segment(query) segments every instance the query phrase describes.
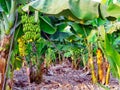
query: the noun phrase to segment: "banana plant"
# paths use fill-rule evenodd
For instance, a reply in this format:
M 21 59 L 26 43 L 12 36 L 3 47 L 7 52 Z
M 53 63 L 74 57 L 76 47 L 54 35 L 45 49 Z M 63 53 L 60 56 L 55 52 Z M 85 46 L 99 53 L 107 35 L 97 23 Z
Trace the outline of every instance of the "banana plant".
M 1 14 L 0 25 L 0 32 L 1 30 L 0 37 L 0 78 L 1 76 L 0 81 L 0 89 L 2 90 L 3 87 L 4 89 L 4 84 L 2 83 L 5 83 L 5 79 L 4 79 L 6 75 L 7 64 L 9 60 L 6 59 L 10 56 L 8 56 L 10 43 L 11 43 L 10 40 L 11 40 L 11 36 L 13 36 L 13 34 L 11 34 L 11 30 L 15 30 L 15 26 L 14 23 L 16 14 L 15 11 L 16 5 L 16 1 L 14 0 L 9 1 L 11 2 L 7 1 L 2 1 L 4 0 L 0 1 L 0 6 L 2 10 L 0 13 Z
M 116 49 L 115 51 L 115 47 L 114 49 L 112 42 L 111 44 L 110 39 L 111 38 L 113 37 L 110 37 L 108 33 L 106 33 L 104 26 L 100 26 L 99 29 L 100 29 L 99 32 L 100 36 L 99 39 L 100 37 L 100 42 L 99 43 L 102 49 L 102 50 L 107 58 L 111 66 L 111 70 L 114 76 L 118 78 L 119 81 L 120 79 L 120 55 Z
M 118 2 L 118 4 L 114 4 L 111 0 L 104 2 L 101 3 L 95 2 L 91 0 L 65 0 L 61 2 L 61 0 L 50 0 L 52 1 L 46 0 L 36 0 L 32 2 L 31 2 L 23 7 L 23 10 L 26 11 L 30 10 L 31 7 L 47 15 L 53 15 L 57 17 L 61 16 L 61 15 L 65 17 L 71 21 L 73 21 L 77 23 L 79 23 L 83 25 L 89 25 L 93 24 L 97 26 L 99 26 L 104 25 L 107 20 L 111 21 L 115 21 L 116 20 L 120 17 L 120 13 L 118 11 L 120 10 L 120 6 Z M 104 36 L 104 43 L 101 42 L 101 46 L 105 49 L 101 49 L 105 52 L 104 53 L 108 59 L 111 65 L 112 66 L 116 65 L 115 66 L 115 67 L 116 68 L 112 67 L 111 68 L 118 71 L 119 74 L 119 72 L 119 55 L 117 51 L 113 49 L 109 41 L 108 40 L 108 34 L 107 36 L 105 32 L 104 34 L 101 35 L 103 36 L 102 39 Z M 78 35 L 81 29 L 77 29 L 76 28 Z M 119 78 L 119 75 L 120 74 L 115 75 Z M 115 59 L 112 55 L 116 56 Z M 79 27 L 79 25 L 76 25 L 76 27 Z M 113 52 L 114 52 L 116 53 L 113 54 Z M 88 39 L 90 38 L 89 36 Z M 83 30 L 82 32 L 84 32 Z M 95 38 L 94 36 L 93 38 Z
M 54 35 L 57 29 L 57 28 L 61 28 L 60 26 L 58 27 L 54 27 L 50 20 L 51 19 L 45 16 L 47 15 L 53 15 L 57 17 L 61 16 L 61 15 L 67 18 L 68 20 L 76 22 L 74 23 L 67 23 L 73 28 L 74 28 L 78 36 L 85 35 L 85 33 L 83 27 L 85 25 L 89 25 L 94 24 L 95 26 L 95 22 L 100 21 L 98 22 L 103 21 L 98 25 L 105 24 L 106 19 L 113 21 L 117 19 L 120 15 L 118 11 L 120 8 L 120 6 L 117 4 L 110 3 L 104 10 L 105 5 L 104 5 L 100 3 L 94 2 L 91 0 L 86 0 L 88 1 L 82 0 L 65 0 L 61 2 L 61 0 L 50 0 L 52 1 L 46 0 L 36 0 L 32 2 L 31 2 L 23 7 L 24 12 L 25 11 L 29 11 L 30 7 L 31 7 L 40 12 L 45 14 L 46 15 L 41 16 L 40 17 L 40 23 L 42 31 L 52 35 L 53 33 Z M 2 12 L 2 16 L 3 16 L 0 22 L 1 29 L 0 54 L 2 59 L 0 60 L 1 62 L 0 66 L 5 68 L 7 61 L 5 56 L 7 56 L 3 54 L 9 54 L 4 52 L 8 51 L 8 46 L 10 45 L 10 41 L 9 43 L 11 37 L 10 34 L 12 33 L 11 29 L 13 26 L 15 19 L 15 10 L 16 2 L 13 0 L 11 0 L 11 8 L 6 10 L 9 10 L 5 12 Z M 120 69 L 119 71 L 120 64 L 119 66 L 120 60 L 117 58 L 119 58 L 119 54 L 113 49 L 109 41 L 108 40 L 106 33 L 105 33 L 103 37 L 104 37 L 104 43 L 100 42 L 101 47 L 109 61 L 112 67 L 112 71 L 117 70 L 119 74 Z M 96 42 L 96 38 L 95 34 L 96 32 L 89 29 L 87 30 L 86 30 L 89 34 L 91 30 L 91 35 L 87 37 L 86 37 L 89 44 L 90 45 L 92 44 L 90 43 Z M 90 54 L 90 60 L 92 61 L 91 65 L 92 69 L 94 69 L 94 67 L 92 65 L 93 61 L 92 60 L 92 54 Z M 115 76 L 116 76 L 119 78 L 120 75 L 115 73 L 114 72 Z M 3 71 L 3 69 L 1 70 L 2 74 L 1 75 L 5 73 L 5 69 Z M 96 82 L 95 75 L 94 75 L 93 76 L 94 82 Z M 115 59 L 112 55 L 114 51 L 115 52 L 114 56 L 116 55 Z M 3 11 L 4 11 L 4 7 L 2 10 L 0 5 L 0 10 Z M 93 50 L 92 49 L 90 46 L 89 51 Z M 1 84 L 1 89 L 2 87 L 2 82 Z M 4 44 L 4 42 L 6 43 L 8 44 Z M 109 46 L 110 50 L 108 48 Z M 93 71 L 93 75 L 94 73 L 94 71 Z M 3 82 L 3 81 L 4 80 L 0 81 Z M 4 63 L 6 64 L 1 64 Z M 91 14 L 91 18 L 90 16 Z M 91 53 L 90 51 L 89 53 Z M 76 9 L 77 8 L 79 9 Z M 78 29 L 75 29 L 76 28 Z M 91 36 L 92 35 L 94 36 Z M 2 66 L 3 65 L 5 66 Z

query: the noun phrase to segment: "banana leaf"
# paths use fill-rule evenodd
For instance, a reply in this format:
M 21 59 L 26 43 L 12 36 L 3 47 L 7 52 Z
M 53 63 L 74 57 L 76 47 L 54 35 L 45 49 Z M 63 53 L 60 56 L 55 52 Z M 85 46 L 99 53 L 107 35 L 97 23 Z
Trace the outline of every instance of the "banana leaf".
M 108 15 L 116 18 L 119 18 L 120 16 L 119 9 L 120 11 L 120 4 L 110 4 L 107 9 Z
M 31 7 L 34 8 L 34 9 L 46 14 L 59 15 L 66 16 L 66 13 L 68 18 L 72 18 L 73 21 L 76 21 L 76 17 L 79 21 L 80 22 L 82 20 L 86 21 L 95 19 L 99 17 L 103 19 L 108 18 L 110 20 L 114 20 L 119 17 L 120 17 L 119 11 L 120 9 L 120 5 L 118 4 L 114 4 L 112 3 L 107 6 L 109 7 L 105 7 L 105 4 L 100 3 L 90 0 L 63 0 L 65 1 L 61 0 L 36 0 L 32 2 L 31 2 L 23 7 L 24 12 L 25 11 L 28 11 L 30 6 Z M 68 14 L 69 11 L 69 16 Z M 65 13 L 62 13 L 63 12 Z M 61 13 L 63 14 L 60 14 Z
M 88 1 L 84 0 L 63 0 L 65 1 L 61 0 L 36 0 L 32 2 L 31 2 L 23 7 L 24 12 L 25 11 L 28 11 L 29 9 L 29 7 L 35 8 L 34 9 L 46 14 L 53 14 L 55 15 L 63 12 L 64 11 L 68 12 L 69 9 L 70 11 L 73 15 L 74 16 L 70 16 L 74 19 L 75 18 L 86 20 L 89 20 L 99 17 L 98 8 L 99 3 L 95 2 L 91 0 L 86 0 Z M 66 16 L 64 12 L 63 15 L 64 16 Z
M 40 20 L 40 24 L 41 30 L 49 34 L 54 34 L 56 32 L 56 28 L 52 26 L 52 25 L 49 18 L 47 17 L 42 17 L 41 15 Z

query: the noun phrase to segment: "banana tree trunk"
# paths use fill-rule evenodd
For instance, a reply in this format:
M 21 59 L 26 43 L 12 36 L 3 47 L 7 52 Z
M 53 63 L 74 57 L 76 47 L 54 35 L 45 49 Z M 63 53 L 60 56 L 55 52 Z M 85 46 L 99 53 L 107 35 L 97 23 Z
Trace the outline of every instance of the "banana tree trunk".
M 8 55 L 10 42 L 10 37 L 8 36 L 4 36 L 2 40 L 0 42 L 0 90 L 2 90 L 3 82 L 4 82 L 4 78 L 6 67 Z
M 0 33 L 1 36 L 0 41 L 0 90 L 3 90 L 4 89 L 4 85 L 6 76 L 5 72 L 6 74 L 6 67 L 8 63 L 8 59 L 7 61 L 9 54 L 9 49 L 10 45 L 11 35 L 10 36 L 12 28 L 15 22 L 15 25 L 17 21 L 15 21 L 15 16 L 16 4 L 17 6 L 16 0 L 11 0 L 11 7 L 8 15 L 5 14 L 3 10 L 2 14 L 3 18 L 0 24 L 1 24 L 1 28 L 0 29 L 2 33 Z M 15 27 L 14 28 L 15 30 Z

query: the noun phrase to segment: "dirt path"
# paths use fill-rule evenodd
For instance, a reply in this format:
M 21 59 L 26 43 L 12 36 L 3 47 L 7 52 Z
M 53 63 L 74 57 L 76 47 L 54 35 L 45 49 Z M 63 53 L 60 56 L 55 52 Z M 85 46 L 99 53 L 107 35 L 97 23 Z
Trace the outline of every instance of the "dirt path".
M 22 75 L 21 73 L 23 72 L 19 71 L 19 75 L 17 74 L 14 74 L 14 76 L 18 76 L 13 78 L 16 79 L 17 83 L 14 83 L 13 88 L 12 90 L 104 90 L 106 89 L 99 85 L 93 85 L 91 82 L 91 76 L 89 72 L 85 72 L 81 69 L 77 70 L 74 70 L 71 68 L 71 64 L 68 62 L 63 62 L 62 64 L 58 64 L 54 66 L 51 66 L 47 73 L 43 75 L 43 79 L 42 83 L 38 85 L 39 84 L 31 83 L 30 85 L 29 80 L 26 73 L 25 72 L 23 76 L 20 75 Z M 110 80 L 110 84 L 107 86 L 106 87 L 110 88 L 105 90 L 120 90 L 120 87 L 118 81 L 114 78 L 111 77 Z M 22 77 L 22 80 L 19 79 Z M 16 72 L 18 73 L 18 71 Z

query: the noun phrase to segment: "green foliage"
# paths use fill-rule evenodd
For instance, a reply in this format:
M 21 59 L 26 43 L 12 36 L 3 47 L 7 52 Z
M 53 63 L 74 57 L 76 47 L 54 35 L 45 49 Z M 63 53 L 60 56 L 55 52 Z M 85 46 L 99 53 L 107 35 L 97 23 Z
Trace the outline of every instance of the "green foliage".
M 110 17 L 111 16 L 117 18 L 119 18 L 120 16 L 120 14 L 118 13 L 120 9 L 120 5 L 118 4 L 119 5 L 115 4 L 110 4 L 107 9 L 107 11 Z
M 11 0 L 6 1 L 4 0 L 0 0 L 0 5 L 1 9 L 0 12 L 3 11 L 7 13 L 9 12 L 11 4 Z
M 16 1 L 12 0 L 7 1 L 1 0 L 3 1 L 0 1 L 1 2 L 0 5 L 0 10 L 1 8 L 0 15 L 0 25 L 1 27 L 0 28 L 3 35 L 7 34 L 8 35 L 11 33 L 12 29 L 10 28 L 13 28 L 15 17 L 15 11 L 16 5 Z
M 52 1 L 46 0 L 42 0 L 40 3 L 39 0 L 35 0 L 35 1 L 28 4 L 24 7 L 23 8 L 24 11 L 28 11 L 29 9 L 29 7 L 31 7 L 43 13 L 47 14 L 51 14 L 59 16 L 60 15 L 64 16 L 74 21 L 79 21 L 80 23 L 81 19 L 82 19 L 86 21 L 87 20 L 95 19 L 95 18 L 99 17 L 98 8 L 97 8 L 99 4 L 99 3 L 91 1 L 92 0 L 87 1 L 83 0 L 76 0 L 78 1 L 70 0 L 65 0 L 61 2 L 61 0 L 50 0 Z M 91 14 L 92 14 L 90 18 L 89 15 Z M 35 4 L 37 3 L 39 2 L 39 4 Z M 44 8 L 45 7 L 47 8 Z
M 79 48 L 73 47 L 74 48 L 70 48 L 72 49 L 70 50 L 72 54 L 72 59 L 76 61 L 76 60 L 80 59 L 81 50 Z
M 24 11 L 28 11 L 29 10 L 29 6 L 31 6 L 32 8 L 35 8 L 35 9 L 47 14 L 57 14 L 57 13 L 60 13 L 62 11 L 68 8 L 69 6 L 68 6 L 68 0 L 65 0 L 62 3 L 61 0 L 57 0 L 57 1 L 56 0 L 51 0 L 50 2 L 49 0 L 42 0 L 43 1 L 35 0 L 35 1 L 31 2 L 24 7 L 23 8 Z M 36 4 L 36 3 L 39 3 L 39 4 Z M 44 8 L 44 6 L 46 7 Z M 40 6 L 39 5 L 40 5 Z M 39 6 L 39 7 L 38 6 Z M 51 7 L 52 6 L 52 7 Z M 54 7 L 53 7 L 54 6 Z M 56 7 L 56 8 L 55 8 Z
M 105 5 L 101 4 L 98 3 L 91 0 L 86 1 L 84 0 L 75 0 L 77 1 L 71 0 L 64 0 L 62 3 L 61 0 L 51 0 L 53 1 L 44 0 L 40 2 L 38 1 L 40 0 L 35 0 L 35 1 L 28 4 L 24 7 L 23 8 L 24 11 L 28 11 L 29 9 L 29 7 L 31 7 L 41 12 L 46 14 L 50 14 L 59 16 L 60 15 L 64 16 L 73 21 L 78 21 L 80 24 L 82 20 L 82 24 L 83 24 L 87 21 L 88 21 L 99 18 L 105 19 L 106 17 L 110 20 L 116 20 L 113 18 L 118 18 L 120 16 L 118 11 L 119 11 L 120 8 L 119 5 L 111 3 L 113 1 L 109 1 L 108 3 L 108 7 L 106 9 Z M 39 4 L 35 4 L 37 3 L 39 2 Z M 44 8 L 45 7 L 47 8 Z M 112 18 L 114 19 L 111 19 Z
M 51 62 L 55 62 L 56 56 L 55 57 L 55 52 L 50 48 L 48 48 L 45 54 L 45 61 L 47 69 L 50 65 L 51 64 L 53 63 Z
M 49 34 L 54 34 L 56 32 L 56 28 L 54 27 L 53 26 L 51 23 L 49 18 L 48 17 L 44 17 L 40 16 L 40 20 L 41 24 L 40 23 L 41 29 L 41 30 Z
M 91 30 L 90 34 L 88 35 L 87 40 L 89 43 L 93 43 L 97 41 L 97 37 L 96 32 L 98 31 L 95 30 Z
M 82 56 L 83 58 L 82 53 L 83 55 L 82 48 L 78 47 L 74 45 L 70 46 L 68 43 L 68 45 L 64 45 L 64 48 L 62 49 L 64 52 L 64 57 L 69 58 L 73 59 L 72 60 L 72 64 L 73 68 L 78 69 L 80 65 L 81 60 L 82 62 Z M 84 61 L 83 63 L 85 63 Z
M 89 20 L 99 17 L 98 8 L 97 8 L 99 4 L 100 3 L 94 2 L 91 0 L 85 1 L 87 0 L 69 0 L 69 3 L 70 7 L 69 7 L 72 13 L 78 18 L 87 21 L 85 20 Z M 90 16 L 91 14 L 91 18 Z
M 18 10 L 18 14 L 23 15 L 21 14 L 25 14 L 25 13 L 22 9 L 22 7 L 25 5 L 21 5 L 16 9 Z
M 119 36 L 116 38 L 115 39 L 113 42 L 113 47 L 115 47 L 115 48 L 120 54 L 120 49 L 119 51 L 120 45 L 120 36 Z

